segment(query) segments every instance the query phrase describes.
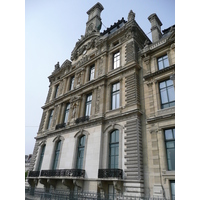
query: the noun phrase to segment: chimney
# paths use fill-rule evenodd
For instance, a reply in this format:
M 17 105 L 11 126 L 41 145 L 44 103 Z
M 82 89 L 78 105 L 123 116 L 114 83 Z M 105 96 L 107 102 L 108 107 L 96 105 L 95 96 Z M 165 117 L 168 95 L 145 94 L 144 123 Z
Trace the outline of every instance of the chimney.
M 158 17 L 154 12 L 153 14 L 152 14 L 148 17 L 148 21 L 149 20 L 151 24 L 152 40 L 153 43 L 158 41 L 161 37 L 162 36 L 161 29 L 162 23 Z
M 88 20 L 86 24 L 86 30 L 85 35 L 90 34 L 92 32 L 100 32 L 101 26 L 102 25 L 101 18 L 100 16 L 103 9 L 104 9 L 102 5 L 99 2 L 95 4 L 92 8 L 88 10 L 87 15 L 88 13 Z

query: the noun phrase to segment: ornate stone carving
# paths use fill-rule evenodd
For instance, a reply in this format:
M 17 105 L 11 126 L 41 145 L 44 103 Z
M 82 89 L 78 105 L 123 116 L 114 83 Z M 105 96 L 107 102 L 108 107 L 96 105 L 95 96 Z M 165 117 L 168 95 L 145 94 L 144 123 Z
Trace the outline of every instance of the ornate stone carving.
M 98 76 L 100 76 L 101 75 L 103 71 L 104 57 L 101 57 L 99 61 L 98 72 Z
M 128 15 L 128 21 L 135 20 L 135 14 L 131 9 Z
M 118 194 L 119 193 L 120 193 L 122 189 L 122 185 L 121 182 L 117 181 L 113 181 L 113 185 L 114 187 Z
M 101 87 L 100 85 L 97 89 L 96 97 L 95 110 L 95 114 L 99 112 L 100 96 L 101 91 Z
M 83 181 L 81 180 L 73 180 L 74 187 L 75 186 L 76 186 L 80 189 L 82 190 L 83 186 Z

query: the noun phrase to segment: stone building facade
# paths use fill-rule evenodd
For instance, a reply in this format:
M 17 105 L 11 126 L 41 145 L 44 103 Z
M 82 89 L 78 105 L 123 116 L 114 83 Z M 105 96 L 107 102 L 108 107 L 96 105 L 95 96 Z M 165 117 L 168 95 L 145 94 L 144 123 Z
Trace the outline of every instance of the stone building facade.
M 169 171 L 167 165 L 164 133 L 167 129 L 174 130 L 174 105 L 162 109 L 159 95 L 159 83 L 174 75 L 175 64 L 174 55 L 174 27 L 168 29 L 162 34 L 160 28 L 161 22 L 155 25 L 156 20 L 159 20 L 155 13 L 149 17 L 152 26 L 152 43 L 135 20 L 135 12 L 129 11 L 127 21 L 123 18 L 101 33 L 101 13 L 104 8 L 99 2 L 87 12 L 88 16 L 85 34 L 78 40 L 71 54 L 71 60 L 66 60 L 61 66 L 58 62 L 49 78 L 50 85 L 45 105 L 42 107 L 43 112 L 36 140 L 32 158 L 31 167 L 28 178 L 29 183 L 32 188 L 44 188 L 47 192 L 50 188 L 57 189 L 105 194 L 110 193 L 141 197 L 171 197 L 170 181 L 175 179 L 174 171 Z M 168 55 L 169 65 L 160 70 L 156 68 L 156 58 Z

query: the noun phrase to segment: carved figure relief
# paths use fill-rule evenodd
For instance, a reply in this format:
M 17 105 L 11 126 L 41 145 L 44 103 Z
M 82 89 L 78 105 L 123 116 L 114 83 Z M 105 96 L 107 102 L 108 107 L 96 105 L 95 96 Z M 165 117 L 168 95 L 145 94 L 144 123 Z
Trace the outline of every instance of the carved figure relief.
M 135 14 L 131 9 L 128 15 L 128 21 L 134 20 L 135 18 Z
M 102 56 L 99 61 L 98 74 L 99 75 L 101 75 L 103 70 L 103 66 L 104 60 Z
M 73 106 L 72 118 L 75 118 L 76 112 L 76 103 L 74 103 Z

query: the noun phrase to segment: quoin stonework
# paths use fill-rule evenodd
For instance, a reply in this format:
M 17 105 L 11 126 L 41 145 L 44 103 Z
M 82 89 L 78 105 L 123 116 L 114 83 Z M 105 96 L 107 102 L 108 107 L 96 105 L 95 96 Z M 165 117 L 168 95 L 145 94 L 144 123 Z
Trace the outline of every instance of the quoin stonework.
M 58 62 L 55 66 L 52 73 L 48 78 L 50 83 L 45 105 L 42 107 L 43 111 L 30 166 L 30 170 L 27 178 L 32 192 L 39 188 L 45 192 L 61 190 L 72 192 L 89 192 L 98 193 L 102 197 L 108 194 L 130 197 L 139 197 L 175 199 L 175 25 L 161 31 L 162 22 L 154 12 L 148 18 L 152 36 L 151 41 L 136 22 L 136 14 L 131 10 L 125 18 L 120 19 L 104 31 L 100 32 L 102 24 L 101 13 L 104 9 L 101 4 L 97 3 L 87 11 L 88 17 L 85 31 L 72 50 L 70 59 L 61 64 Z

